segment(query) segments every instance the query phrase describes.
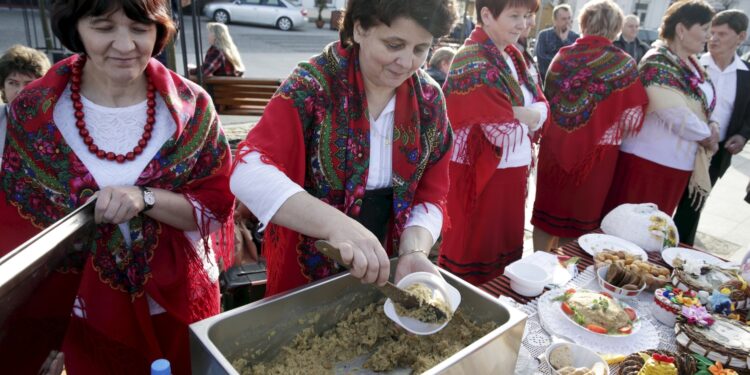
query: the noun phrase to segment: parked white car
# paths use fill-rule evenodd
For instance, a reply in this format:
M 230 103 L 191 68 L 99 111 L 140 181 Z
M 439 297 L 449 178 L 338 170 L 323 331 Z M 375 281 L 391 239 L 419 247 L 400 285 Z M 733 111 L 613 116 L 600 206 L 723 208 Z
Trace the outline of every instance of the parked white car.
M 283 31 L 288 31 L 296 27 L 301 27 L 307 23 L 307 10 L 303 8 L 299 2 L 295 0 L 236 0 L 232 2 L 210 3 L 205 6 L 203 11 L 204 15 L 211 18 L 216 22 L 227 24 L 231 22 L 238 22 L 274 26 Z

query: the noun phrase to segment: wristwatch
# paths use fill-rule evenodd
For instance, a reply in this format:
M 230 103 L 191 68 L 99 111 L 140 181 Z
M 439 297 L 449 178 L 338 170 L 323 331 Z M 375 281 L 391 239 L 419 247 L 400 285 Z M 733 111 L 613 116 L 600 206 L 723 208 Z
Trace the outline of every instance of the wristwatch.
M 146 187 L 140 186 L 140 189 L 142 193 L 143 200 L 145 204 L 145 207 L 142 212 L 148 211 L 149 210 L 154 207 L 156 201 L 154 192 L 148 188 Z

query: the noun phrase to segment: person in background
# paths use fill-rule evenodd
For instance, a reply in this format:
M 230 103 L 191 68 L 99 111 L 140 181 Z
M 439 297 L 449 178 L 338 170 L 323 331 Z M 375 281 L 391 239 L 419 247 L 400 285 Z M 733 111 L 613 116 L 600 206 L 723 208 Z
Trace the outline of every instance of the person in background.
M 159 54 L 174 31 L 166 0 L 57 0 L 51 10 L 51 27 L 62 44 L 76 54 L 56 64 L 45 76 L 29 84 L 10 105 L 5 159 L 0 176 L 0 255 L 4 255 L 96 196 L 92 234 L 83 234 L 70 246 L 62 265 L 35 289 L 33 297 L 0 327 L 0 359 L 5 373 L 34 374 L 52 350 L 63 349 L 67 374 L 146 374 L 153 359 L 168 358 L 176 375 L 190 373 L 189 324 L 220 312 L 217 257 L 231 256 L 231 240 L 222 248 L 210 245 L 211 233 L 230 239 L 233 199 L 228 182 L 232 156 L 209 95 L 199 86 L 168 70 L 152 56 Z
M 231 178 L 231 189 L 265 227 L 263 254 L 267 260 L 268 277 L 266 295 L 271 296 L 339 272 L 340 268 L 316 249 L 315 242 L 323 238 L 339 249 L 353 276 L 365 282 L 383 285 L 390 277 L 390 257 L 398 256 L 395 281 L 414 271 L 438 272 L 427 256 L 443 230 L 448 186 L 448 166 L 453 137 L 440 87 L 421 69 L 434 39 L 447 35 L 456 19 L 454 0 L 348 0 L 339 41 L 329 44 L 322 53 L 299 65 L 281 86 L 269 103 L 260 121 L 238 147 L 237 163 Z
M 718 151 L 710 160 L 709 175 L 712 187 L 731 165 L 732 156 L 741 152 L 750 137 L 750 64 L 741 60 L 737 53 L 738 47 L 747 39 L 748 16 L 739 10 L 727 10 L 719 13 L 713 19 L 707 53 L 700 58 L 700 63 L 707 71 L 718 92 L 716 106 L 713 115 L 719 125 L 719 140 Z M 683 195 L 674 217 L 674 222 L 678 229 L 680 241 L 690 245 L 694 243 L 701 212 L 693 206 L 687 190 Z
M 0 58 L 0 81 L 3 85 L 0 88 L 0 96 L 4 104 L 0 104 L 0 165 L 2 165 L 3 155 L 5 144 L 8 109 L 7 103 L 12 102 L 24 87 L 36 79 L 44 75 L 50 67 L 50 63 L 46 55 L 41 52 L 31 48 L 20 45 L 14 45 L 7 49 Z
M 442 87 L 450 68 L 453 59 L 455 55 L 455 50 L 450 47 L 441 47 L 434 52 L 429 62 L 429 66 L 426 72 Z
M 662 212 L 672 215 L 687 186 L 692 203 L 701 204 L 711 190 L 708 169 L 711 156 L 718 148 L 718 124 L 712 117 L 717 98 L 713 84 L 695 56 L 702 51 L 708 39 L 710 23 L 714 13 L 712 7 L 703 0 L 682 0 L 674 3 L 667 9 L 660 27 L 660 41 L 644 56 L 639 68 L 640 76 L 649 97 L 649 103 L 641 133 L 623 140 L 614 179 L 603 211 L 604 215 L 622 203 L 655 203 Z
M 549 66 L 554 56 L 562 47 L 570 45 L 580 36 L 572 30 L 572 10 L 569 4 L 561 4 L 554 7 L 553 12 L 553 27 L 542 30 L 537 37 L 536 50 L 537 62 L 539 66 L 541 77 L 545 77 Z
M 536 29 L 536 14 L 539 9 L 531 9 L 531 14 L 527 20 L 527 26 L 520 36 L 516 46 L 522 53 L 526 62 L 526 66 L 535 83 L 535 84 L 543 85 L 543 79 L 541 75 L 537 64 L 533 57 L 529 52 L 529 36 L 532 30 Z
M 204 77 L 217 76 L 242 77 L 245 71 L 245 67 L 242 61 L 241 56 L 232 38 L 226 25 L 220 23 L 210 22 L 206 25 L 208 32 L 208 42 L 210 46 L 206 53 L 201 69 Z M 196 69 L 191 69 L 190 74 L 192 75 L 196 74 Z
M 640 23 L 640 19 L 635 15 L 627 15 L 625 17 L 623 26 L 619 38 L 612 43 L 627 53 L 638 63 L 639 63 L 645 54 L 650 48 L 647 44 L 641 41 L 638 37 L 638 32 Z
M 538 165 L 536 198 L 532 217 L 534 249 L 548 251 L 582 235 L 599 228 L 602 216 L 602 209 L 614 176 L 620 144 L 624 137 L 637 133 L 641 127 L 648 98 L 639 78 L 637 65 L 633 59 L 611 43 L 619 32 L 623 21 L 622 10 L 611 0 L 597 0 L 586 3 L 579 16 L 582 35 L 573 45 L 562 48 L 554 58 L 546 77 L 545 89 L 551 110 L 551 125 L 545 129 L 541 142 Z
M 521 258 L 523 248 L 524 226 L 524 211 L 529 170 L 532 159 L 532 132 L 540 131 L 547 118 L 548 107 L 541 90 L 526 67 L 525 59 L 515 45 L 524 30 L 531 11 L 539 6 L 538 0 L 478 0 L 476 4 L 479 25 L 459 50 L 454 60 L 444 88 L 450 122 L 456 133 L 456 139 L 450 165 L 450 190 L 448 200 L 448 212 L 453 226 L 445 233 L 439 256 L 439 265 L 472 284 L 479 285 L 501 274 L 506 265 Z

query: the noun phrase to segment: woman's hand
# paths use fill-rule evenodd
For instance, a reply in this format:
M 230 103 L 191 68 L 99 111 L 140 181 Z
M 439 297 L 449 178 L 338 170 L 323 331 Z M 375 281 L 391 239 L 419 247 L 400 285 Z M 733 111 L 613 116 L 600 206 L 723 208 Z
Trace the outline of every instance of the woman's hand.
M 708 150 L 713 154 L 718 150 L 719 135 L 718 124 L 714 122 L 710 122 L 709 125 L 711 132 L 710 136 L 706 138 L 699 142 L 699 144 Z
M 513 108 L 514 116 L 517 120 L 526 125 L 530 128 L 535 127 L 539 122 L 541 118 L 541 114 L 536 110 L 524 107 L 517 106 Z
M 103 223 L 118 224 L 123 223 L 128 221 L 140 213 L 146 207 L 139 187 L 133 186 L 115 186 L 113 187 L 105 187 L 97 193 L 97 200 L 95 208 L 95 222 L 98 224 Z
M 745 145 L 748 141 L 742 135 L 736 134 L 728 139 L 725 144 L 725 149 L 733 155 L 735 155 L 739 153 L 743 150 Z
M 395 283 L 397 283 L 405 276 L 414 272 L 429 272 L 441 276 L 436 266 L 431 262 L 429 260 L 426 253 L 421 251 L 412 252 L 399 257 L 395 277 Z
M 390 271 L 390 266 L 387 254 L 377 237 L 355 220 L 343 215 L 329 221 L 329 227 L 327 239 L 332 245 L 340 250 L 342 259 L 351 269 L 351 274 L 366 283 L 376 283 L 383 286 L 388 280 Z

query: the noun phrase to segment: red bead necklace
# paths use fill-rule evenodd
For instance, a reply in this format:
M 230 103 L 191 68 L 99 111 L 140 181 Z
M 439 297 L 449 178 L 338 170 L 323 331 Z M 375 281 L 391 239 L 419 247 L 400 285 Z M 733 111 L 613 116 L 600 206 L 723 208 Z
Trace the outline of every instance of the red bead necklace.
M 80 86 L 82 81 L 81 77 L 83 68 L 86 62 L 86 57 L 82 55 L 72 68 L 71 85 L 71 93 L 70 97 L 75 111 L 76 126 L 79 130 L 79 134 L 90 152 L 100 158 L 121 163 L 134 160 L 136 156 L 140 155 L 146 147 L 151 138 L 151 134 L 155 121 L 155 108 L 156 104 L 155 97 L 155 89 L 148 74 L 144 72 L 147 80 L 147 118 L 143 133 L 137 145 L 129 152 L 125 154 L 117 154 L 100 149 L 95 143 L 86 127 L 86 123 L 84 119 L 83 105 L 81 101 Z

